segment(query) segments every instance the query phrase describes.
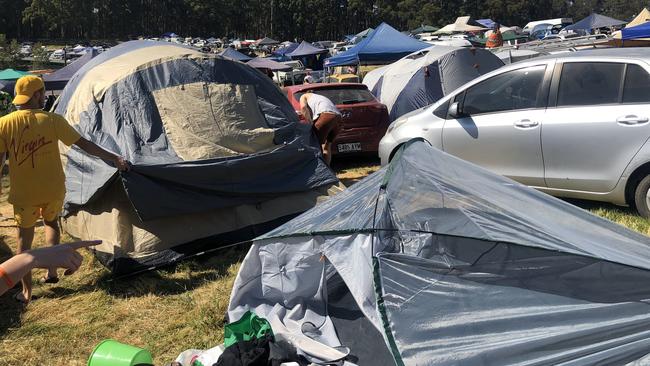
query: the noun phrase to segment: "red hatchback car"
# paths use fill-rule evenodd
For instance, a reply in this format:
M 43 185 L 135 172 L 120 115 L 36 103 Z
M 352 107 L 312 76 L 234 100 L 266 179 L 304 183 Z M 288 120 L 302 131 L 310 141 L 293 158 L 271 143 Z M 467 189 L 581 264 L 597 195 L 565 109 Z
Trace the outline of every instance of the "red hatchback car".
M 379 142 L 386 132 L 389 124 L 389 117 L 387 107 L 381 103 L 371 94 L 366 85 L 357 83 L 324 83 L 322 84 L 308 84 L 285 87 L 283 90 L 302 121 L 304 119 L 300 111 L 300 97 L 309 90 L 326 97 L 332 101 L 342 113 L 342 124 L 340 132 L 332 145 L 332 155 L 356 153 L 377 153 Z

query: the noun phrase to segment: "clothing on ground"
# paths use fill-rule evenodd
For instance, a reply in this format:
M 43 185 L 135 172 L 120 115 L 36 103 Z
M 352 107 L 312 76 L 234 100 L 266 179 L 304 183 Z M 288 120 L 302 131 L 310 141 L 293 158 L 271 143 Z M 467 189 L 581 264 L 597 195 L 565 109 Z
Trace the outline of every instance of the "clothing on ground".
M 237 321 L 229 324 L 225 326 L 224 337 L 224 343 L 225 347 L 229 347 L 234 344 L 241 341 L 248 341 L 254 339 L 261 338 L 267 335 L 273 336 L 271 326 L 267 320 L 258 316 L 251 312 L 247 312 Z

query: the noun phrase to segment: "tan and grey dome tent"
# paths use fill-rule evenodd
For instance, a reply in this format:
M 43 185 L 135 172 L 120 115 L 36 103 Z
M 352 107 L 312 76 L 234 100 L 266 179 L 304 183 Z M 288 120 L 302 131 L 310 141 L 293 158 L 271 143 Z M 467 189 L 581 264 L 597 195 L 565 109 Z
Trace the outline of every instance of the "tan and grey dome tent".
M 84 137 L 127 158 L 134 166 L 130 172 L 118 173 L 115 168 L 74 148 L 64 152 L 67 190 L 63 228 L 73 236 L 84 239 L 100 239 L 104 241 L 96 250 L 98 257 L 116 273 L 128 273 L 176 261 L 188 255 L 254 237 L 312 207 L 331 190 L 336 190 L 337 179 L 322 160 L 318 144 L 309 127 L 300 123 L 294 111 L 279 89 L 265 76 L 244 64 L 165 42 L 134 41 L 122 44 L 96 57 L 77 72 L 67 85 L 55 107 Z

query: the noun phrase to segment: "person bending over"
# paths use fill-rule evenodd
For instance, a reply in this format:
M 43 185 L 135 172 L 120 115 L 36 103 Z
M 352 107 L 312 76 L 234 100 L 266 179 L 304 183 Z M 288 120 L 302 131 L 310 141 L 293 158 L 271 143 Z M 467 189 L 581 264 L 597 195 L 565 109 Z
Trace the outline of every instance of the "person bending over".
M 42 217 L 45 228 L 45 240 L 48 245 L 58 245 L 60 238 L 60 231 L 57 219 L 62 207 L 65 194 L 65 179 L 58 144 L 59 140 L 69 146 L 74 144 L 89 154 L 113 163 L 120 171 L 129 170 L 129 163 L 123 158 L 102 148 L 80 136 L 62 116 L 42 110 L 45 102 L 45 92 L 43 80 L 38 77 L 30 75 L 19 78 L 15 86 L 15 97 L 13 102 L 18 110 L 0 118 L 0 155 L 7 153 L 10 166 L 10 186 L 9 201 L 13 206 L 15 219 L 18 227 L 17 236 L 19 254 L 31 248 L 34 234 L 34 227 L 39 217 Z M 23 291 L 16 299 L 25 303 L 30 302 L 32 287 L 31 273 L 22 278 Z M 56 267 L 51 267 L 42 282 L 53 283 L 58 281 Z
M 331 100 L 321 95 L 309 91 L 300 97 L 300 106 L 302 114 L 308 122 L 313 123 L 313 127 L 321 145 L 323 156 L 326 163 L 330 166 L 332 153 L 331 148 L 332 143 L 336 137 L 340 130 L 341 116 L 340 112 Z

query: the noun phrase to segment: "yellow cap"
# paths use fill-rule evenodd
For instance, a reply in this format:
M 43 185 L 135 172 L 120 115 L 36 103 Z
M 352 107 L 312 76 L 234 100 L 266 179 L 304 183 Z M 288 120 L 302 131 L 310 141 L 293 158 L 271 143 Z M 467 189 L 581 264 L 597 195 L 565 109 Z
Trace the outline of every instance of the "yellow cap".
M 15 85 L 15 96 L 13 100 L 13 104 L 18 105 L 22 105 L 27 103 L 32 97 L 34 93 L 44 88 L 44 84 L 43 80 L 39 77 L 34 75 L 28 75 L 22 77 L 18 79 Z

